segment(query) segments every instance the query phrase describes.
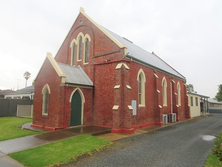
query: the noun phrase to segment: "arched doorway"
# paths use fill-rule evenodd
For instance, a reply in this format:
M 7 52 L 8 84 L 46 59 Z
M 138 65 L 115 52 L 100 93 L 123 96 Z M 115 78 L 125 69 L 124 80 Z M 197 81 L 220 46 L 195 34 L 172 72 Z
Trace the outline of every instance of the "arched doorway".
M 70 126 L 77 126 L 83 124 L 81 123 L 82 121 L 82 102 L 80 94 L 78 90 L 76 91 L 75 91 L 72 97 L 71 104 L 71 111 Z

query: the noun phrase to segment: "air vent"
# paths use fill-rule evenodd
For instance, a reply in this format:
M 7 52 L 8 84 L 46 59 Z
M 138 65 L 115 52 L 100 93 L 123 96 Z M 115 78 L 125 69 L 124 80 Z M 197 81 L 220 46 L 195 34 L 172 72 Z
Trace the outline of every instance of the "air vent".
M 164 125 L 166 125 L 168 121 L 167 116 L 167 114 L 162 114 L 162 121 Z
M 176 113 L 170 113 L 169 116 L 169 122 L 176 122 Z

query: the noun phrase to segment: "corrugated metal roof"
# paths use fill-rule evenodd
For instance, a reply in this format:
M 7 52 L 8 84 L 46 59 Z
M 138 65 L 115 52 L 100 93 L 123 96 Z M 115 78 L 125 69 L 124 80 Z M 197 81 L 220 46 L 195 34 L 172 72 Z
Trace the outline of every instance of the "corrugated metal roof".
M 6 95 L 12 95 L 23 94 L 27 94 L 34 93 L 35 89 L 33 85 L 31 86 L 29 86 L 25 88 L 19 89 L 19 90 L 7 93 Z
M 111 35 L 123 45 L 127 46 L 127 56 L 138 61 L 140 61 L 156 68 L 163 71 L 171 74 L 180 78 L 185 79 L 184 76 L 183 76 L 171 67 L 157 56 L 154 54 L 150 53 L 147 51 L 134 44 L 130 41 L 125 38 L 121 37 L 118 35 L 103 27 L 107 32 Z
M 199 96 L 205 98 L 211 98 L 208 96 L 199 94 L 194 92 L 189 92 L 188 90 L 187 94 L 191 94 Z
M 222 102 L 218 102 L 217 100 L 210 98 L 208 101 L 211 103 L 222 104 Z
M 88 76 L 80 66 L 76 67 L 71 66 L 66 64 L 60 63 L 57 62 L 62 71 L 66 76 L 66 80 L 65 81 L 66 83 L 82 85 L 91 86 L 93 86 L 93 83 Z

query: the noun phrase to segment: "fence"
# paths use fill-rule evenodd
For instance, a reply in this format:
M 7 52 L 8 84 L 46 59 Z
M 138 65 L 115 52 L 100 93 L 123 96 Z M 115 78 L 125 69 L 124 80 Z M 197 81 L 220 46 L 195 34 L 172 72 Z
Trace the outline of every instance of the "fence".
M 18 110 L 17 106 L 20 105 L 33 105 L 33 100 L 29 100 L 15 99 L 0 99 L 0 117 L 11 116 L 17 116 L 17 110 Z M 22 115 L 24 115 L 22 114 L 21 114 L 22 112 L 21 107 L 18 108 L 20 108 L 19 110 L 19 114 Z M 25 116 L 27 113 L 27 109 L 29 107 L 25 107 L 27 108 L 24 110 L 25 113 L 24 114 Z M 30 113 L 31 115 L 31 110 Z
M 33 117 L 33 105 L 17 105 L 17 117 L 34 118 Z

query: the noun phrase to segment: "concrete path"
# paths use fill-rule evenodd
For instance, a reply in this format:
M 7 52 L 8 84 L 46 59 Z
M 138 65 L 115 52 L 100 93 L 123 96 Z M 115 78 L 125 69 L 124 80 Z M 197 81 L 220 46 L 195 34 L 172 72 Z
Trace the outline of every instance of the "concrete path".
M 143 134 L 131 137 L 117 141 L 112 148 L 100 152 L 96 152 L 95 154 L 81 158 L 77 161 L 63 166 L 69 166 L 101 167 L 105 166 L 110 167 L 114 167 L 118 166 L 125 167 L 139 167 L 137 166 L 146 167 L 195 167 L 203 167 L 208 156 L 210 152 L 213 147 L 213 142 L 215 141 L 214 134 L 220 134 L 222 130 L 222 114 L 219 114 L 211 116 L 205 118 L 201 117 L 200 118 L 166 127 Z
M 21 164 L 7 156 L 6 155 L 10 153 L 21 151 L 26 149 L 31 148 L 42 145 L 61 140 L 65 139 L 84 134 L 97 134 L 110 132 L 110 128 L 99 127 L 93 126 L 86 126 L 82 127 L 78 127 L 61 130 L 50 132 L 35 135 L 14 139 L 8 140 L 0 142 L 0 166 L 7 167 L 17 167 L 21 166 Z M 1 164 L 5 164 L 4 166 Z

